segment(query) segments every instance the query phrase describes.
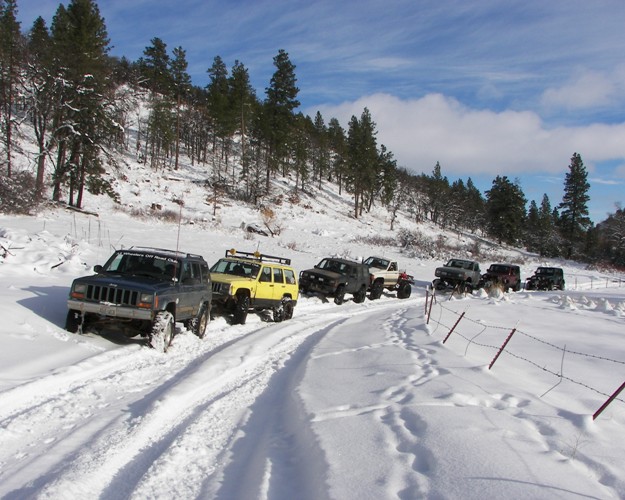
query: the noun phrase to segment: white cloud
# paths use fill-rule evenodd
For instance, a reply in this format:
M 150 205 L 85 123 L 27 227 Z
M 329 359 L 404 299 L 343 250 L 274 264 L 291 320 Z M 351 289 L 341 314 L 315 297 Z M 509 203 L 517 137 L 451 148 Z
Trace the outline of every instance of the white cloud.
M 572 153 L 578 152 L 590 172 L 598 161 L 625 160 L 625 123 L 610 125 L 605 124 L 547 129 L 538 114 L 528 111 L 509 111 L 497 112 L 466 107 L 454 99 L 438 94 L 430 94 L 418 99 L 403 100 L 387 94 L 375 94 L 333 107 L 327 106 L 319 109 L 328 122 L 334 116 L 346 127 L 351 115 L 359 117 L 365 107 L 369 109 L 377 126 L 379 143 L 383 143 L 395 156 L 399 165 L 416 172 L 430 172 L 438 160 L 446 174 L 467 175 L 485 174 L 514 176 L 535 173 L 551 174 L 560 173 L 568 167 Z
M 598 177 L 593 177 L 588 180 L 592 184 L 600 184 L 610 186 L 622 185 L 622 182 L 614 179 L 606 179 Z
M 603 73 L 588 71 L 581 72 L 576 75 L 566 84 L 557 88 L 549 88 L 542 93 L 541 103 L 548 108 L 559 108 L 568 110 L 585 109 L 607 106 L 619 97 L 620 89 L 623 85 L 623 70 L 619 69 L 610 75 Z

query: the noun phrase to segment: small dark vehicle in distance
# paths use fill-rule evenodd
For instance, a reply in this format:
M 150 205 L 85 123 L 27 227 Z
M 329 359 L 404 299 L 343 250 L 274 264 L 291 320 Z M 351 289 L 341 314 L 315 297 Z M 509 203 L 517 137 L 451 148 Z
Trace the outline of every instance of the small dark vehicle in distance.
M 526 282 L 525 289 L 528 290 L 564 290 L 565 286 L 565 281 L 563 271 L 561 268 L 551 267 L 538 267 L 533 276 L 529 277 Z

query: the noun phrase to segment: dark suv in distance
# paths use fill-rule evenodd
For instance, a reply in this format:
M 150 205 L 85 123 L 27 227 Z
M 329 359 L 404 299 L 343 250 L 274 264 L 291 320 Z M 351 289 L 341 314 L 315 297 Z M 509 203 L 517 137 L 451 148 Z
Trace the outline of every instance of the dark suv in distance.
M 520 291 L 522 286 L 520 268 L 519 266 L 510 264 L 491 264 L 487 270 L 482 276 L 481 280 L 484 288 L 489 288 L 496 285 L 502 286 L 505 292 L 509 291 L 511 289 L 515 291 Z
M 565 281 L 562 268 L 552 267 L 538 267 L 533 276 L 527 279 L 525 286 L 526 290 L 564 290 L 565 286 Z
M 199 337 L 203 337 L 210 319 L 212 292 L 209 268 L 202 256 L 177 251 L 145 247 L 133 247 L 116 251 L 104 265 L 94 265 L 94 275 L 77 278 L 73 282 L 69 293 L 66 329 L 74 334 L 88 329 L 106 328 L 118 331 L 128 337 L 140 335 L 147 338 L 151 347 L 163 352 L 167 350 L 175 334 L 175 322 L 183 322 L 185 326 Z
M 312 269 L 301 271 L 299 279 L 299 287 L 302 293 L 316 293 L 325 296 L 333 296 L 335 304 L 339 305 L 344 302 L 346 293 L 352 294 L 354 302 L 360 303 L 365 300 L 370 278 L 369 267 L 364 264 L 349 260 L 337 258 L 325 258 Z

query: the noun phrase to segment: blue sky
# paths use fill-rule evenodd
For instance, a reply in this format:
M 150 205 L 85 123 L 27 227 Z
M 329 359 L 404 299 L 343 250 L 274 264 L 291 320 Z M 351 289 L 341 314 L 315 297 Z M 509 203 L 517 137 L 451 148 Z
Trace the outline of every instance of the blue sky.
M 554 207 L 562 200 L 564 178 L 574 151 L 580 154 L 589 173 L 591 218 L 599 223 L 616 205 L 625 201 L 625 0 L 367 0 L 363 1 L 237 0 L 101 0 L 98 4 L 111 40 L 111 54 L 137 60 L 154 36 L 162 39 L 170 50 L 179 46 L 185 50 L 193 83 L 203 87 L 208 81 L 207 71 L 218 54 L 230 68 L 237 59 L 248 68 L 252 83 L 261 99 L 274 70 L 272 62 L 279 49 L 286 50 L 295 66 L 302 112 L 313 116 L 319 109 L 327 122 L 334 116 L 345 126 L 352 115 L 360 116 L 366 106 L 377 124 L 378 140 L 393 152 L 399 164 L 411 171 L 430 173 L 438 160 L 449 180 L 471 177 L 481 190 L 489 189 L 496 174 L 518 179 L 527 198 L 539 202 L 547 192 Z M 60 2 L 45 0 L 16 0 L 24 32 L 40 14 L 49 24 Z

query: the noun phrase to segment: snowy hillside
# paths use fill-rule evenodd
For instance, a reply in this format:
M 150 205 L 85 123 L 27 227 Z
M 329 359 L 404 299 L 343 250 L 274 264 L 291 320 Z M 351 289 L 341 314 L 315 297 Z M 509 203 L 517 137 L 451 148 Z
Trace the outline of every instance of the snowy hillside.
M 276 179 L 273 227 L 281 234 L 271 238 L 243 231 L 241 225 L 264 224 L 259 211 L 221 198 L 215 215 L 205 186 L 206 167 L 187 165 L 161 176 L 127 157 L 127 168 L 116 183 L 123 204 L 115 207 L 109 199 L 88 197 L 84 208 L 97 216 L 56 207 L 32 217 L 0 216 L 0 316 L 0 498 L 214 498 L 218 499 L 477 498 L 625 498 L 624 463 L 625 394 L 620 394 L 594 421 L 592 416 L 625 380 L 625 283 L 619 277 L 586 270 L 574 263 L 548 262 L 564 267 L 568 288 L 563 292 L 521 292 L 497 295 L 441 296 L 426 305 L 426 289 L 450 248 L 441 245 L 443 254 L 433 258 L 400 247 L 383 208 L 354 220 L 349 199 L 330 185 L 315 197 L 302 194 L 296 204 L 289 201 L 289 180 Z M 292 320 L 274 324 L 261 315 L 250 314 L 246 325 L 231 326 L 223 317 L 214 318 L 203 341 L 177 324 L 177 335 L 167 354 L 156 353 L 140 341 L 71 334 L 63 330 L 70 282 L 105 261 L 114 249 L 134 245 L 174 248 L 203 255 L 212 265 L 229 247 L 290 257 L 297 271 L 313 266 L 324 256 L 337 255 L 360 259 L 376 253 L 395 258 L 416 280 L 411 297 L 403 301 L 386 292 L 380 300 L 338 305 L 313 296 L 300 298 Z M 493 249 L 478 256 L 483 269 L 501 257 L 521 264 L 523 279 L 543 262 L 518 250 Z M 477 248 L 471 237 L 443 233 L 444 243 L 458 245 L 460 257 Z M 415 224 L 403 214 L 398 227 L 437 240 L 437 228 Z M 499 349 L 512 331 L 508 346 L 489 369 Z M 484 241 L 478 245 L 482 253 L 491 247 Z

